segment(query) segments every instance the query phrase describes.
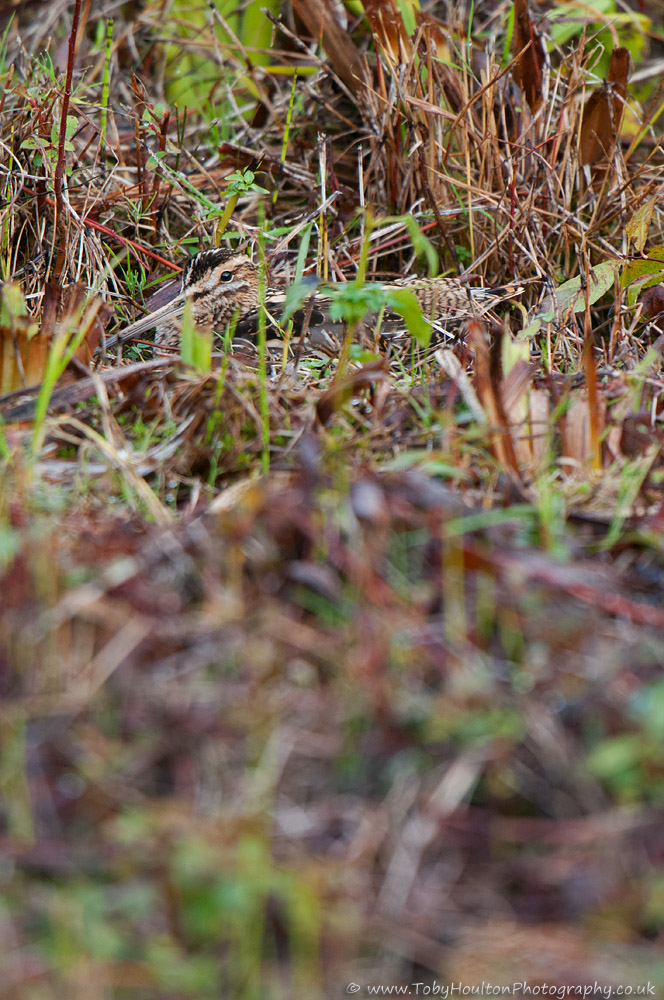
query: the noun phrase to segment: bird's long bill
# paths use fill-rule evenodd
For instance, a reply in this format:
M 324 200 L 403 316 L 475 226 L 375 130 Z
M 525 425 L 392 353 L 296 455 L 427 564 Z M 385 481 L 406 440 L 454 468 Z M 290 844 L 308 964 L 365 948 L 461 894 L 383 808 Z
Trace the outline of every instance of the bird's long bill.
M 184 312 L 185 300 L 183 296 L 179 295 L 177 297 L 160 308 L 148 314 L 106 340 L 106 349 L 112 348 L 118 344 L 134 338 L 158 325 L 167 319 L 174 316 L 181 318 Z

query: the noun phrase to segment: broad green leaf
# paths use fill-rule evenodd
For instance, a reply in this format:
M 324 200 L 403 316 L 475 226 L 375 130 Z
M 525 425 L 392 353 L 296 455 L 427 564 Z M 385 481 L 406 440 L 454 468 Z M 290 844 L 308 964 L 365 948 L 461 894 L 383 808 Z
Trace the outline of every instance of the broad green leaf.
M 73 149 L 73 146 L 68 142 L 72 137 L 79 126 L 79 120 L 74 116 L 68 115 L 65 128 L 65 148 Z M 53 121 L 51 128 L 51 141 L 54 146 L 58 145 L 60 137 L 60 121 Z
M 402 471 L 417 466 L 432 474 L 458 479 L 468 479 L 469 475 L 467 471 L 456 467 L 436 457 L 431 452 L 424 449 L 418 449 L 400 453 L 386 463 L 384 467 L 391 471 Z
M 506 377 L 519 360 L 523 360 L 527 362 L 530 360 L 530 346 L 524 342 L 523 338 L 515 339 L 507 336 L 502 339 L 501 349 L 503 373 Z
M 193 319 L 191 308 L 191 302 L 187 301 L 184 312 L 182 323 L 182 330 L 180 354 L 183 362 L 192 366 L 200 372 L 209 372 L 211 368 L 211 356 L 213 335 L 211 331 L 204 332 L 197 329 Z
M 628 290 L 628 305 L 633 306 L 639 294 L 644 288 L 662 281 L 664 277 L 664 245 L 650 248 L 648 258 L 638 258 L 629 262 L 623 272 L 621 280 L 621 287 Z
M 67 116 L 66 125 L 65 135 L 66 139 L 70 139 L 74 134 L 79 127 L 79 123 L 78 119 L 74 116 Z
M 386 301 L 385 287 L 380 283 L 363 284 L 357 285 L 354 281 L 332 288 L 332 298 L 329 308 L 330 318 L 334 321 L 344 320 L 352 326 L 362 320 L 367 313 L 378 312 L 382 309 Z
M 613 286 L 616 270 L 622 265 L 619 260 L 604 262 L 590 269 L 590 282 L 588 290 L 588 301 L 592 305 Z M 553 292 L 553 297 L 558 308 L 563 311 L 571 305 L 575 312 L 582 312 L 586 305 L 586 291 L 582 285 L 582 277 L 578 275 L 562 284 Z
M 416 15 L 416 11 L 419 12 L 420 8 L 418 0 L 397 0 L 397 4 L 405 29 L 410 37 L 414 34 L 417 26 Z
M 638 252 L 642 253 L 647 237 L 648 231 L 657 199 L 657 195 L 654 195 L 641 205 L 633 214 L 626 226 L 626 232 L 630 241 Z
M 318 284 L 318 280 L 310 276 L 299 281 L 294 282 L 288 287 L 285 299 L 284 308 L 280 322 L 284 323 L 293 316 L 295 312 L 302 308 L 307 299 L 315 292 Z
M 609 14 L 615 16 L 617 12 L 615 0 L 588 0 L 582 11 L 576 4 L 566 3 L 558 4 L 544 16 L 551 22 L 550 29 L 552 39 L 556 45 L 560 46 L 565 44 L 582 31 L 585 23 L 593 21 L 593 14 L 597 15 L 599 20 L 603 20 L 602 15 Z
M 389 289 L 387 296 L 387 303 L 391 309 L 403 318 L 409 332 L 421 347 L 427 347 L 432 335 L 432 326 L 424 319 L 421 307 L 415 295 L 411 290 L 405 288 Z
M 585 31 L 588 51 L 593 51 L 592 71 L 600 79 L 605 78 L 608 71 L 612 49 L 618 44 L 627 48 L 635 66 L 640 64 L 646 52 L 647 37 L 652 29 L 651 19 L 639 12 L 619 9 L 615 0 L 590 0 L 582 5 L 575 3 L 565 3 L 557 5 L 545 15 L 549 19 L 551 38 L 555 45 L 562 46 Z
M 555 317 L 555 313 L 551 311 L 541 313 L 535 316 L 531 323 L 517 334 L 517 340 L 526 340 L 537 335 L 540 331 L 542 323 L 551 322 Z
M 23 316 L 27 315 L 27 309 L 20 284 L 17 282 L 6 282 L 2 288 L 2 295 L 1 300 L 3 312 L 2 321 L 4 325 L 10 325 L 11 317 Z M 8 312 L 7 317 L 5 314 L 5 306 Z

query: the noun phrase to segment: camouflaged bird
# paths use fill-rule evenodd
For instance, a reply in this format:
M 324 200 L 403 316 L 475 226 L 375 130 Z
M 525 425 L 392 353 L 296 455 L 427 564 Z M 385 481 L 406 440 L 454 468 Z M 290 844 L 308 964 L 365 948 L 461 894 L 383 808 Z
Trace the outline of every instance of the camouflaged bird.
M 235 322 L 234 337 L 251 338 L 258 331 L 259 309 L 259 269 L 245 252 L 218 248 L 200 251 L 188 261 L 182 273 L 179 291 L 171 300 L 108 340 L 106 346 L 111 347 L 155 327 L 157 350 L 169 351 L 179 347 L 183 315 L 188 302 L 195 325 L 221 334 L 229 323 Z M 431 325 L 433 342 L 455 337 L 461 321 L 484 315 L 499 300 L 517 294 L 521 289 L 514 286 L 490 289 L 465 285 L 458 279 L 441 277 L 425 279 L 415 277 L 384 284 L 385 289 L 406 288 L 413 292 L 419 303 L 425 320 Z M 309 347 L 331 355 L 338 352 L 343 337 L 344 323 L 329 319 L 330 296 L 323 290 L 314 290 L 309 300 L 293 317 L 295 334 L 305 338 Z M 380 319 L 380 346 L 401 343 L 407 335 L 402 317 L 386 309 Z M 268 287 L 263 298 L 269 325 L 276 325 L 282 313 L 286 297 L 286 290 Z M 355 333 L 366 338 L 376 326 L 376 316 L 364 318 Z

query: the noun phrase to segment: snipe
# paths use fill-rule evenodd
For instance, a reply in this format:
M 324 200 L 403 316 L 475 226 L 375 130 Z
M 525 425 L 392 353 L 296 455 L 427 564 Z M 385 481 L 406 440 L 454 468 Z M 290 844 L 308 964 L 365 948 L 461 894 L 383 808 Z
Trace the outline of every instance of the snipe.
M 190 259 L 183 270 L 179 290 L 172 300 L 107 340 L 107 347 L 131 339 L 152 328 L 156 328 L 155 345 L 166 350 L 179 347 L 182 319 L 186 305 L 190 302 L 194 324 L 222 333 L 228 323 L 235 320 L 235 335 L 243 337 L 253 336 L 257 331 L 259 310 L 259 273 L 257 265 L 243 252 L 219 248 L 200 251 Z M 514 295 L 520 290 L 514 287 L 491 289 L 467 286 L 458 279 L 438 277 L 427 279 L 418 278 L 402 279 L 386 287 L 409 288 L 417 297 L 425 319 L 430 323 L 437 339 L 454 337 L 461 321 L 483 315 L 500 299 Z M 295 316 L 295 327 L 299 332 L 306 323 L 306 338 L 313 347 L 332 354 L 340 343 L 342 324 L 331 321 L 325 310 L 329 300 L 324 291 L 315 291 L 308 306 Z M 381 324 L 382 343 L 400 340 L 405 333 L 402 317 L 386 311 Z M 265 297 L 266 311 L 278 321 L 285 301 L 285 290 L 268 287 Z

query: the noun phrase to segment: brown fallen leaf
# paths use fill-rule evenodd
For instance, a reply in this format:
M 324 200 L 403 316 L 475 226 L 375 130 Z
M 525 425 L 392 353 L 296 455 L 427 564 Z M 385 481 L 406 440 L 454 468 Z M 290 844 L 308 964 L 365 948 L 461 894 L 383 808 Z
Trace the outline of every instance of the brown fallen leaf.
M 528 0 L 515 0 L 515 15 L 512 42 L 512 53 L 515 59 L 512 69 L 513 79 L 524 93 L 530 109 L 534 113 L 542 103 L 543 89 L 543 67 L 546 61 L 545 50 L 540 36 L 535 27 L 528 10 Z
M 364 93 L 367 77 L 365 60 L 355 46 L 349 34 L 339 23 L 331 0 L 293 0 L 293 8 L 313 38 L 320 41 L 336 74 L 354 95 L 361 97 Z
M 661 283 L 650 287 L 642 294 L 638 300 L 642 307 L 642 311 L 643 315 L 650 319 L 664 312 L 664 284 Z
M 623 113 L 629 67 L 629 52 L 625 47 L 615 48 L 612 54 L 606 81 L 592 93 L 584 107 L 579 140 L 579 160 L 582 165 L 595 163 L 609 157 L 619 134 Z
M 371 26 L 375 40 L 379 48 L 395 66 L 412 58 L 415 39 L 419 39 L 420 55 L 426 58 L 427 45 L 430 45 L 437 58 L 441 60 L 439 70 L 445 70 L 443 60 L 452 60 L 449 26 L 432 14 L 417 9 L 413 10 L 416 31 L 412 36 L 404 22 L 403 15 L 396 0 L 365 0 L 363 5 L 366 16 Z
M 88 323 L 84 337 L 69 365 L 67 377 L 74 378 L 87 373 L 86 365 L 90 362 L 102 335 L 105 322 L 110 312 L 100 301 L 93 304 L 86 304 L 88 293 L 84 286 L 75 284 L 64 289 L 47 283 L 41 316 L 37 318 L 28 316 L 20 285 L 8 283 L 3 287 L 0 300 L 0 395 L 37 386 L 42 382 L 48 362 L 50 346 L 59 331 L 80 329 L 80 322 Z
M 563 442 L 562 457 L 573 459 L 582 466 L 595 457 L 596 451 L 592 429 L 590 424 L 589 405 L 586 392 L 582 392 L 571 400 L 563 421 Z M 597 415 L 599 430 L 603 429 L 605 422 L 605 399 L 600 395 L 597 400 Z
M 408 59 L 412 47 L 400 13 L 394 0 L 366 0 L 364 7 L 365 13 L 371 25 L 375 38 L 380 45 L 389 52 L 395 62 L 403 61 L 404 54 Z
M 518 475 L 519 469 L 508 418 L 505 411 L 501 390 L 502 374 L 501 355 L 502 329 L 496 325 L 493 338 L 490 345 L 484 325 L 476 320 L 472 320 L 468 325 L 466 342 L 473 351 L 475 358 L 475 386 L 477 394 L 489 420 L 491 427 L 492 449 L 497 459 L 506 471 L 511 470 Z
M 654 445 L 661 450 L 664 443 L 664 433 L 652 426 L 651 415 L 647 410 L 634 414 L 630 414 L 625 417 L 622 424 L 620 439 L 620 448 L 624 456 L 633 459 L 642 457 Z
M 48 354 L 48 337 L 42 334 L 38 324 L 34 318 L 28 316 L 20 286 L 14 283 L 8 283 L 3 286 L 0 292 L 0 393 L 7 393 L 22 386 L 33 385 L 40 381 L 46 366 Z

